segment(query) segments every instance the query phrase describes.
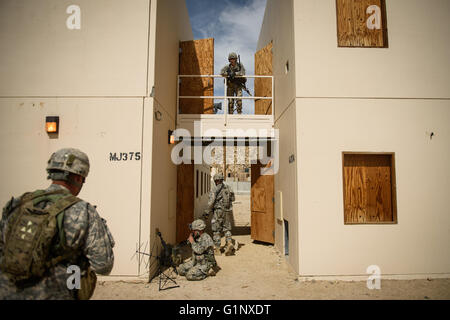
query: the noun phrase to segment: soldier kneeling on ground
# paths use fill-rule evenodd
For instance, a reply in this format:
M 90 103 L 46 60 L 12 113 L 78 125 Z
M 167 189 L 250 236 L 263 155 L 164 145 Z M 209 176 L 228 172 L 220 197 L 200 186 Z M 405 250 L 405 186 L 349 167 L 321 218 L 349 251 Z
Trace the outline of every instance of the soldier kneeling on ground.
M 217 265 L 214 255 L 214 244 L 210 236 L 204 232 L 206 225 L 204 221 L 200 219 L 196 219 L 190 226 L 191 230 L 188 240 L 191 245 L 192 251 L 192 259 L 186 262 L 177 267 L 178 274 L 182 276 L 186 276 L 187 280 L 195 281 L 204 279 L 208 276 L 215 276 L 220 268 Z

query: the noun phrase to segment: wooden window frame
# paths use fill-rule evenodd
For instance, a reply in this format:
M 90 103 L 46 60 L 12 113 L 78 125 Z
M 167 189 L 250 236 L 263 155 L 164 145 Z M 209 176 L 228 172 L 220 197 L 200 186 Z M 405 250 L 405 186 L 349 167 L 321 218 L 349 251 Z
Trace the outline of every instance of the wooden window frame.
M 398 224 L 397 207 L 396 182 L 395 154 L 395 152 L 359 152 L 344 151 L 342 154 L 342 178 L 343 186 L 342 184 L 343 196 L 343 215 L 344 225 L 387 225 Z M 344 160 L 345 155 L 387 155 L 391 157 L 391 195 L 392 217 L 393 221 L 383 221 L 375 222 L 377 221 L 365 222 L 346 222 L 345 215 L 345 158 Z

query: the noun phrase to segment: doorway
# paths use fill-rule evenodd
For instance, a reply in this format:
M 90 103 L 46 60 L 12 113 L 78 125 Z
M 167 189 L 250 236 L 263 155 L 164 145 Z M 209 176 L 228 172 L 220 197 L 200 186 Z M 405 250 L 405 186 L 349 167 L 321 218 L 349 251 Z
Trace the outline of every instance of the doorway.
M 194 220 L 200 218 L 207 206 L 207 193 L 215 191 L 213 178 L 216 173 L 222 173 L 226 184 L 234 191 L 235 199 L 233 206 L 233 213 L 231 217 L 232 235 L 250 235 L 252 240 L 273 244 L 275 240 L 274 193 L 274 174 L 263 174 L 271 165 L 255 161 L 256 157 L 252 157 L 252 150 L 258 152 L 258 146 L 252 146 L 246 145 L 240 146 L 236 144 L 233 146 L 221 147 L 223 153 L 218 152 L 215 157 L 224 161 L 209 165 L 179 164 L 177 170 L 177 189 L 176 238 L 178 242 L 186 239 L 189 234 L 188 224 Z

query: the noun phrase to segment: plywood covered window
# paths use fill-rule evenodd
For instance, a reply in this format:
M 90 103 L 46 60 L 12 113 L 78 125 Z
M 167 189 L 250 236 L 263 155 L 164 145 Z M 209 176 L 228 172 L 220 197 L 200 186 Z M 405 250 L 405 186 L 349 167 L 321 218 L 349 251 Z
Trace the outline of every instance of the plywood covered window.
M 344 224 L 372 224 L 397 223 L 396 196 L 395 171 L 395 157 L 394 153 L 363 153 L 343 152 L 343 175 L 344 197 Z
M 385 0 L 336 0 L 337 18 L 338 47 L 371 47 L 388 48 L 387 28 L 386 9 Z

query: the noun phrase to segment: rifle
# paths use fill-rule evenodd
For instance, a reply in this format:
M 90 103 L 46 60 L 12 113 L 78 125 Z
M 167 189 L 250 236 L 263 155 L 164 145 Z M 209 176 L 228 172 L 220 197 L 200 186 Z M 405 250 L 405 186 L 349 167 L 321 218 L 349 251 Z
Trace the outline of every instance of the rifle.
M 246 85 L 246 83 L 247 79 L 243 76 L 237 76 L 237 79 L 235 73 L 230 66 L 227 70 L 227 79 L 230 83 L 231 82 L 238 84 L 242 89 L 246 91 L 249 96 L 253 96 L 252 95 Z M 238 57 L 238 63 L 239 69 L 241 65 L 240 62 L 240 54 Z
M 159 230 L 157 230 L 157 235 L 160 239 L 162 247 L 162 249 L 159 257 L 159 261 L 162 266 L 169 267 L 174 267 L 175 273 L 176 271 L 176 267 L 173 261 L 172 253 L 172 249 L 173 249 L 172 245 L 168 245 L 164 240 Z
M 249 90 L 246 86 L 246 83 L 247 79 L 245 78 L 238 78 L 238 82 L 239 81 L 242 88 L 247 92 L 249 96 L 252 96 Z M 238 63 L 239 67 L 241 65 L 240 62 L 240 55 L 238 55 Z
M 172 267 L 175 273 L 178 274 L 176 267 L 180 265 L 182 261 L 182 258 L 179 252 L 180 248 L 188 242 L 186 241 L 181 242 L 174 246 L 165 242 L 159 229 L 157 227 L 156 231 L 156 235 L 160 238 L 162 249 L 158 255 L 153 255 L 153 250 L 148 254 L 141 252 L 138 253 L 146 255 L 150 257 L 155 257 L 158 264 L 157 273 L 153 275 L 150 281 L 152 281 L 155 277 L 159 275 L 159 291 L 163 290 L 179 287 L 176 282 L 174 278 L 164 273 L 164 269 Z M 166 287 L 166 285 L 169 281 L 174 284 L 170 287 Z

